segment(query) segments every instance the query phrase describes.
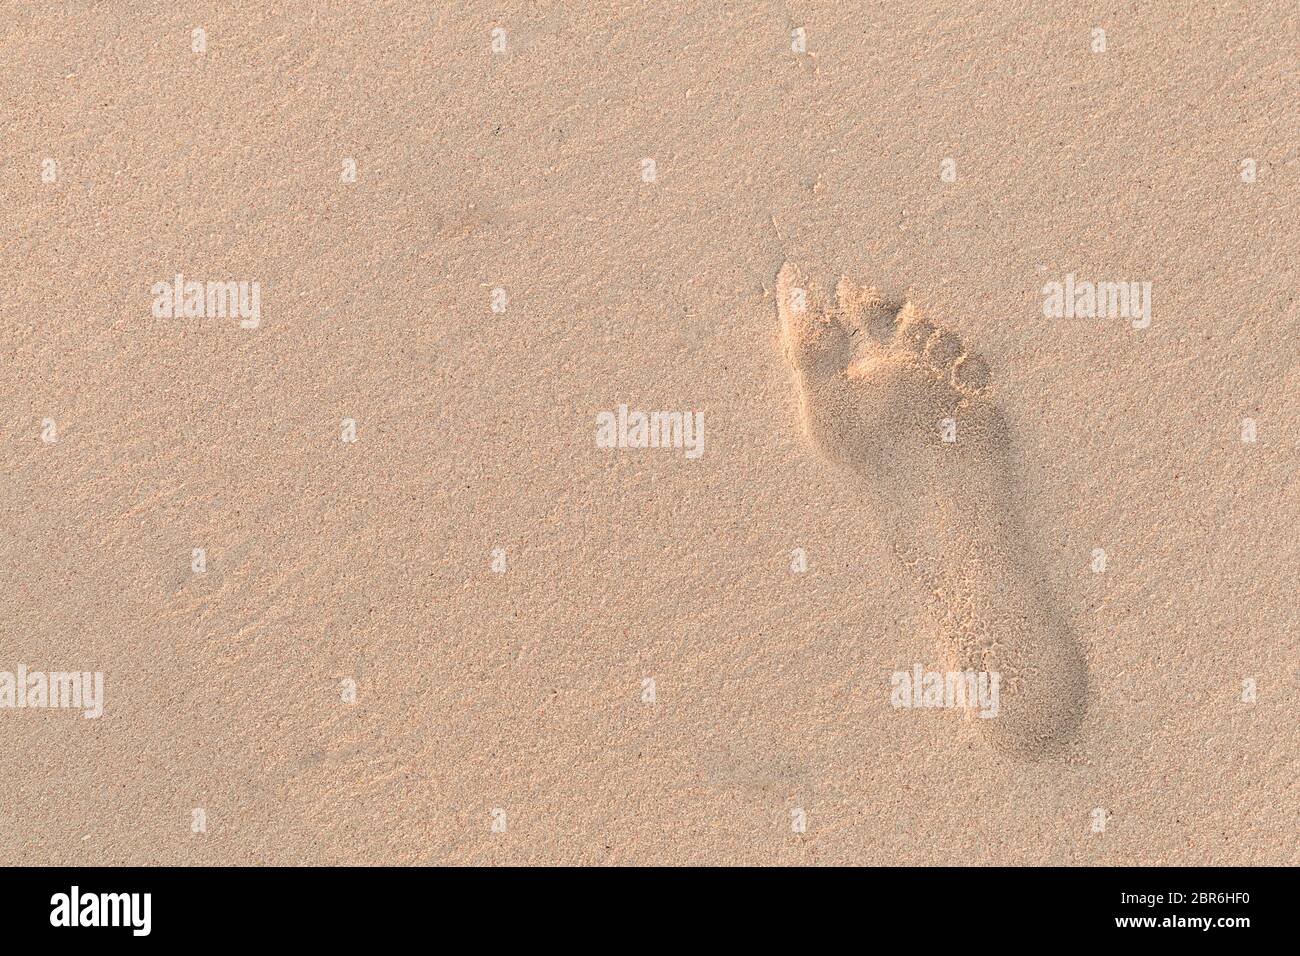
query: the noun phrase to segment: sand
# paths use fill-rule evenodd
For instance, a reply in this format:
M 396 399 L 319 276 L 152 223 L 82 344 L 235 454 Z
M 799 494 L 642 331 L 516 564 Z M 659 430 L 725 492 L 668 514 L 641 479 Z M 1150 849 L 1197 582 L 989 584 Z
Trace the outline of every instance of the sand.
M 1297 487 L 1297 15 L 1279 5 L 993 5 L 659 4 L 155 3 L 8 3 L 0 13 L 0 262 L 0 741 L 0 863 L 11 864 L 1279 864 L 1300 862 L 1296 663 Z M 783 329 L 778 274 L 786 263 L 830 302 L 839 281 L 926 325 L 918 358 L 872 342 L 845 403 L 817 406 L 856 445 L 819 444 Z M 1021 675 L 991 721 L 971 708 L 898 706 L 896 675 L 967 668 L 975 660 Z M 4 672 L 101 674 L 103 709 L 4 705 Z M 1150 317 L 1050 315 L 1050 284 L 1150 282 Z M 943 427 L 927 409 L 961 410 L 940 472 L 896 450 Z M 959 355 L 979 356 L 983 378 L 968 397 L 950 375 Z M 881 369 L 931 386 L 881 401 Z M 636 412 L 661 412 L 658 447 L 640 447 Z M 968 427 L 974 407 L 998 421 L 991 445 Z M 810 299 L 816 321 L 843 323 Z

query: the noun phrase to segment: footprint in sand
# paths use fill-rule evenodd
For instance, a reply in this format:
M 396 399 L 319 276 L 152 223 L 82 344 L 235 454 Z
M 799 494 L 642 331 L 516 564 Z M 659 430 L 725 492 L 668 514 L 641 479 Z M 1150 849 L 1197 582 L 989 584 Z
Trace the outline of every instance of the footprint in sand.
M 832 305 L 787 262 L 777 277 L 777 300 L 785 355 L 794 375 L 803 428 L 816 451 L 845 470 L 875 510 L 894 551 L 920 582 L 948 646 L 951 669 L 1001 673 L 1000 713 L 974 722 L 996 747 L 1023 756 L 1038 756 L 1060 749 L 1071 737 L 1085 709 L 1087 674 L 1081 652 L 1064 624 L 1053 614 L 1028 566 L 1026 539 L 1013 503 L 1008 429 L 991 399 L 989 368 L 951 333 L 930 324 L 910 305 L 888 304 L 875 290 L 841 279 Z

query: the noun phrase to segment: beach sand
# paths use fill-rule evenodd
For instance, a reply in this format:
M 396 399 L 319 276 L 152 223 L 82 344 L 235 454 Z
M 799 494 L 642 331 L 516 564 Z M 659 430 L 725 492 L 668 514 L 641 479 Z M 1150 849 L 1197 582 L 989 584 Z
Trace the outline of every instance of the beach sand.
M 1295 11 L 1261 4 L 1040 5 L 755 3 L 689 11 L 684 4 L 167 3 L 9 3 L 0 14 L 0 263 L 0 670 L 102 672 L 102 716 L 66 708 L 0 707 L 0 863 L 17 864 L 1293 864 L 1300 862 L 1295 585 L 1300 568 L 1296 260 L 1300 223 Z M 821 288 L 799 315 L 832 331 L 846 316 L 829 304 L 841 278 L 946 335 L 985 364 L 977 407 L 999 416 L 995 443 L 973 452 L 962 404 L 945 476 L 897 452 L 904 427 L 938 429 L 923 398 L 871 398 L 885 366 L 863 364 L 852 400 L 810 408 L 791 362 L 789 289 Z M 893 674 L 966 667 L 982 640 L 1010 649 L 996 661 L 1030 676 L 994 721 L 966 709 L 894 707 Z M 597 418 L 620 408 L 703 415 L 703 449 L 599 447 Z M 1045 287 L 1069 281 L 1150 283 L 1150 319 L 1045 316 Z M 231 315 L 159 315 L 174 279 L 259 284 L 256 328 Z M 817 444 L 821 413 L 856 444 Z M 932 556 L 909 565 L 900 533 Z

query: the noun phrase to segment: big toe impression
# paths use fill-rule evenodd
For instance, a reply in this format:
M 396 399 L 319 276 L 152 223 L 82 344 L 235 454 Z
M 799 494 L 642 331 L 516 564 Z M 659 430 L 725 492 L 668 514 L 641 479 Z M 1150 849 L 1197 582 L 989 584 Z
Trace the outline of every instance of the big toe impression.
M 799 372 L 824 376 L 841 373 L 852 358 L 853 348 L 851 336 L 834 314 L 828 313 L 817 291 L 804 283 L 796 268 L 788 262 L 779 272 L 777 286 L 778 309 L 781 321 L 782 337 L 788 362 Z

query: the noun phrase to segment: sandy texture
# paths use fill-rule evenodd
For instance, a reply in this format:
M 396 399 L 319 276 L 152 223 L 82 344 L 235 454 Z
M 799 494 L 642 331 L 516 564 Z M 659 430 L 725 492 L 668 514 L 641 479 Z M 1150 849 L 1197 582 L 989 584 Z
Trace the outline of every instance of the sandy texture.
M 1300 568 L 1296 260 L 1300 237 L 1296 14 L 1284 4 L 1040 4 L 1028 14 L 1009 4 L 686 4 L 159 3 L 9 3 L 0 8 L 0 210 L 0 669 L 102 671 L 105 712 L 91 720 L 70 709 L 0 708 L 0 863 L 1298 863 L 1296 584 Z M 887 507 L 809 442 L 781 336 L 776 275 L 787 260 L 827 291 L 843 276 L 901 302 L 982 358 L 1005 431 L 1006 488 L 954 505 L 930 483 L 915 493 L 937 503 L 934 542 L 990 543 L 961 522 L 994 499 L 1015 505 L 1014 565 L 1034 578 L 1031 601 L 1011 571 L 977 589 L 986 612 L 1054 622 L 1083 658 L 1080 713 L 1061 746 L 1026 755 L 999 747 L 967 712 L 891 707 L 894 671 L 945 666 L 945 624 L 896 555 Z M 1151 282 L 1152 320 L 1044 317 L 1044 285 L 1066 277 Z M 619 408 L 704 413 L 704 451 L 597 447 L 597 415 Z M 154 284 L 191 279 L 260 283 L 260 318 L 157 316 Z M 893 475 L 900 508 L 912 486 Z

